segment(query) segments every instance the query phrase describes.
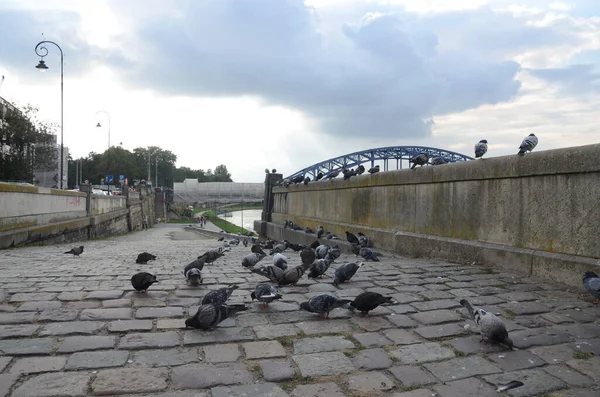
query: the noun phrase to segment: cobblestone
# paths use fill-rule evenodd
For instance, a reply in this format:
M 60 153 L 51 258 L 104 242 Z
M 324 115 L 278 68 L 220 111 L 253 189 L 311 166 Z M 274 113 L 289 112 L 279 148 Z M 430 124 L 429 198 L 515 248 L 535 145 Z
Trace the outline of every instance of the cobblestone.
M 56 246 L 29 247 L 0 252 L 0 263 L 7 264 L 0 276 L 0 397 L 17 397 L 121 395 L 125 397 L 189 397 L 263 395 L 301 397 L 325 396 L 331 397 L 379 395 L 389 397 L 492 397 L 495 385 L 521 379 L 526 385 L 507 394 L 536 397 L 558 391 L 565 397 L 596 397 L 600 380 L 600 309 L 577 298 L 580 291 L 486 268 L 386 255 L 375 265 L 368 265 L 353 281 L 337 288 L 331 285 L 330 271 L 322 279 L 307 281 L 305 276 L 297 285 L 279 288 L 284 298 L 264 310 L 250 300 L 250 293 L 263 279 L 238 265 L 250 249 L 238 246 L 203 270 L 205 282 L 201 287 L 186 286 L 181 269 L 203 251 L 221 246 L 214 237 L 206 238 L 179 225 L 161 225 L 151 230 L 107 239 L 86 242 L 86 251 L 79 260 L 65 260 Z M 248 304 L 249 310 L 224 321 L 217 329 L 206 331 L 184 328 L 185 315 L 193 314 L 206 292 L 234 283 L 239 286 L 228 302 Z M 366 318 L 345 309 L 332 310 L 329 321 L 298 309 L 298 304 L 322 292 L 350 299 L 367 290 L 393 297 L 398 303 L 371 311 Z M 502 317 L 518 352 L 490 343 L 480 343 L 480 336 L 464 329 L 466 323 L 474 325 L 458 302 L 462 297 Z M 162 281 L 145 294 L 132 291 L 130 277 L 142 267 L 134 263 L 135 252 L 145 251 L 162 253 L 148 268 Z M 299 254 L 285 251 L 291 267 L 300 264 Z M 355 257 L 344 253 L 331 268 Z M 20 275 L 33 272 L 38 276 L 25 280 Z

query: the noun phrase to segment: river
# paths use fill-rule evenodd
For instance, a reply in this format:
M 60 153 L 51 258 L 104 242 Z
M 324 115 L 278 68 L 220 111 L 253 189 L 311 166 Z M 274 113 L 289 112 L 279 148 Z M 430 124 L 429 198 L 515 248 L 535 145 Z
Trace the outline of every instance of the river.
M 254 232 L 254 221 L 261 219 L 262 210 L 258 209 L 254 209 L 250 210 L 243 210 L 243 226 L 242 223 L 242 211 L 236 211 L 230 212 L 231 216 L 222 218 L 238 226 L 242 226 L 243 228 Z

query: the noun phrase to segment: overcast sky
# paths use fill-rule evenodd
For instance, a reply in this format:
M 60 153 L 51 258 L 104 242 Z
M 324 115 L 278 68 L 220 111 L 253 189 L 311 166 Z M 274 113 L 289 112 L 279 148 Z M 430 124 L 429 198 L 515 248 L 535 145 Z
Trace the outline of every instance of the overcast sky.
M 107 149 L 107 129 L 94 128 L 98 120 L 107 125 L 106 116 L 95 113 L 103 109 L 111 115 L 111 144 L 128 148 L 156 145 L 176 153 L 179 166 L 208 169 L 224 162 L 236 182 L 263 182 L 265 167 L 276 168 L 286 176 L 316 162 L 359 150 L 385 146 L 418 145 L 437 147 L 473 155 L 473 145 L 482 138 L 489 141 L 488 157 L 516 153 L 522 138 L 532 132 L 540 138 L 535 151 L 600 142 L 600 7 L 597 0 L 395 0 L 389 1 L 325 0 L 99 0 L 0 0 L 0 75 L 6 75 L 0 96 L 19 104 L 33 103 L 47 121 L 60 122 L 60 54 L 52 45 L 45 60 L 50 69 L 42 75 L 34 67 L 39 60 L 33 49 L 42 38 L 57 42 L 64 50 L 64 142 L 75 158 Z

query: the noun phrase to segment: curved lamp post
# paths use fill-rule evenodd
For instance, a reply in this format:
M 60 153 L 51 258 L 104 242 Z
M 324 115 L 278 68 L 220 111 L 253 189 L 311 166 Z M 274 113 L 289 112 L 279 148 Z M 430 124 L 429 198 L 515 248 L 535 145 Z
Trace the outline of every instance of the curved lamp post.
M 63 94 L 63 52 L 60 46 L 54 42 L 45 40 L 43 40 L 36 45 L 34 50 L 37 55 L 41 57 L 39 64 L 35 67 L 39 70 L 43 72 L 48 69 L 47 65 L 45 64 L 44 57 L 48 55 L 49 52 L 45 45 L 46 44 L 53 44 L 59 49 L 61 58 L 61 131 L 60 154 L 60 189 L 63 189 L 63 166 L 64 158 L 63 135 L 63 111 L 64 107 Z
M 109 151 L 111 146 L 110 145 L 110 129 L 111 121 L 109 113 L 103 110 L 96 112 L 96 117 L 100 114 L 105 114 L 108 118 L 108 140 L 107 161 L 107 175 L 105 176 L 108 176 L 110 172 L 109 161 Z M 107 185 L 109 196 L 110 194 L 110 186 L 107 180 Z M 97 128 L 101 128 L 102 126 L 100 122 L 98 122 L 96 126 Z

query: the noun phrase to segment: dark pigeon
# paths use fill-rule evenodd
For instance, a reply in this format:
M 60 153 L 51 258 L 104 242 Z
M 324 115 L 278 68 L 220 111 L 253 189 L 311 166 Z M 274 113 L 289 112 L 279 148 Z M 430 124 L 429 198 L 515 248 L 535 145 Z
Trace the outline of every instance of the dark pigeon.
M 478 158 L 482 157 L 487 152 L 488 148 L 488 144 L 487 140 L 481 140 L 474 146 L 475 157 Z
M 328 232 L 326 234 L 326 239 L 332 239 L 333 237 L 332 233 Z
M 316 233 L 318 239 L 322 237 L 325 231 L 324 230 L 323 226 L 319 226 Z
M 422 153 L 416 156 L 415 156 L 409 160 L 409 163 L 413 163 L 412 167 L 411 165 L 411 170 L 415 168 L 418 165 L 423 166 L 428 163 L 429 159 L 428 155 L 426 153 Z
M 337 177 L 338 175 L 339 177 L 339 172 L 340 172 L 339 170 L 335 170 L 331 172 L 330 172 L 328 176 L 328 179 L 331 180 Z
M 486 341 L 485 340 L 502 344 L 507 346 L 512 350 L 514 346 L 512 341 L 509 337 L 505 326 L 501 319 L 496 316 L 492 313 L 486 311 L 480 308 L 475 308 L 465 299 L 460 300 L 460 304 L 467 309 L 471 317 L 475 322 L 479 329 L 482 337 L 481 342 Z
M 310 248 L 306 248 L 301 251 L 300 255 L 302 264 L 310 266 L 316 259 L 316 254 L 314 250 Z
M 266 257 L 266 253 L 252 253 L 246 256 L 242 259 L 242 266 L 248 268 L 252 268 L 264 258 Z
M 346 236 L 347 240 L 350 244 L 359 244 L 359 241 L 357 237 L 353 234 L 347 231 L 345 231 Z
M 365 248 L 369 246 L 369 240 L 362 232 L 358 232 L 358 238 L 359 244 L 361 247 L 365 247 Z
M 319 172 L 316 177 L 315 180 L 316 181 L 318 181 L 324 177 L 324 174 L 321 172 Z
M 308 185 L 308 184 L 311 180 L 311 178 L 307 176 L 304 180 L 303 183 L 304 185 Z
M 333 261 L 328 254 L 325 258 L 317 260 L 312 264 L 307 273 L 307 278 L 314 278 L 321 277 L 328 270 L 330 266 Z
M 313 249 L 313 250 L 317 248 L 317 247 L 322 244 L 317 240 L 314 241 L 314 242 L 310 244 L 308 248 Z
M 380 167 L 381 166 L 377 165 L 374 167 L 370 168 L 367 172 L 371 174 L 372 175 L 379 172 L 380 171 Z
M 534 134 L 530 134 L 530 135 L 524 138 L 519 148 L 518 156 L 519 155 L 524 155 L 527 151 L 531 152 L 537 145 L 538 143 L 538 139 Z
M 307 301 L 300 304 L 300 309 L 313 313 L 316 313 L 322 315 L 324 314 L 327 319 L 330 311 L 336 308 L 344 307 L 350 309 L 351 300 L 344 299 L 340 299 L 334 296 L 324 294 L 313 297 Z
M 216 240 L 218 241 L 224 241 L 224 237 L 221 237 Z
M 78 256 L 82 254 L 84 250 L 84 246 L 78 246 L 80 247 L 73 248 L 69 251 L 63 253 L 66 254 L 73 254 L 74 256 Z
M 140 272 L 131 277 L 131 281 L 133 288 L 138 291 L 147 292 L 147 289 L 153 284 L 159 282 L 156 277 L 156 276 L 146 272 Z
M 333 285 L 337 286 L 341 283 L 348 282 L 353 277 L 360 267 L 364 266 L 364 263 L 359 264 L 353 263 L 346 263 L 341 266 L 335 271 Z
M 356 174 L 358 175 L 362 175 L 365 171 L 365 167 L 363 165 L 359 165 L 356 170 Z
M 585 271 L 583 279 L 583 284 L 586 291 L 596 298 L 593 303 L 597 305 L 600 301 L 600 279 L 597 274 L 591 271 Z
M 443 165 L 448 163 L 448 160 L 443 157 L 438 156 L 436 157 L 431 158 L 430 163 L 435 166 L 438 165 Z
M 247 247 L 248 245 L 248 240 L 246 239 L 244 239 L 243 242 L 244 247 Z
M 218 305 L 209 304 L 205 305 L 201 305 L 194 316 L 185 320 L 186 328 L 189 327 L 207 330 L 216 326 L 224 320 L 234 315 L 238 312 L 247 310 L 246 305 Z
M 184 276 L 190 269 L 195 268 L 199 269 L 200 271 L 203 270 L 205 263 L 203 259 L 197 259 L 186 265 L 183 271 Z
M 311 228 L 309 227 L 307 227 L 304 229 L 305 233 L 310 234 L 314 233 L 313 232 Z
M 269 255 L 273 255 L 276 253 L 281 253 L 287 249 L 289 243 L 286 241 L 284 241 L 284 243 L 277 244 L 277 245 L 273 247 L 269 254 Z
M 368 261 L 372 261 L 379 262 L 379 260 L 375 252 L 368 248 L 361 247 L 360 245 L 356 244 L 352 244 L 351 248 L 353 253 L 358 256 L 359 256 Z
M 220 305 L 224 305 L 231 295 L 232 295 L 233 291 L 239 288 L 238 285 L 231 285 L 228 287 L 222 288 L 208 292 L 204 297 L 201 303 L 203 305 L 207 304 Z
M 395 303 L 391 297 L 385 297 L 379 293 L 371 292 L 364 292 L 359 294 L 350 305 L 354 308 L 362 312 L 364 316 L 367 316 L 369 311 L 373 310 L 381 305 L 391 304 Z
M 151 254 L 147 252 L 144 252 L 139 254 L 136 260 L 136 263 L 141 264 L 148 264 L 146 263 L 152 260 L 156 260 L 156 256 Z
M 301 251 L 302 249 L 306 248 L 306 246 L 302 244 L 289 243 L 289 248 L 293 250 L 295 252 Z
M 224 252 L 222 248 L 217 249 L 219 250 L 211 250 L 206 252 L 200 256 L 199 255 L 198 259 L 202 259 L 207 263 L 211 263 L 215 261 L 219 258 L 223 256 L 224 256 Z
M 259 284 L 251 294 L 252 300 L 257 300 L 262 302 L 262 307 L 266 307 L 270 303 L 277 299 L 281 299 L 282 295 L 278 291 L 274 285 L 268 284 Z
M 251 247 L 251 252 L 253 253 L 257 253 L 264 254 L 266 257 L 266 253 L 263 250 L 259 244 L 253 244 Z

